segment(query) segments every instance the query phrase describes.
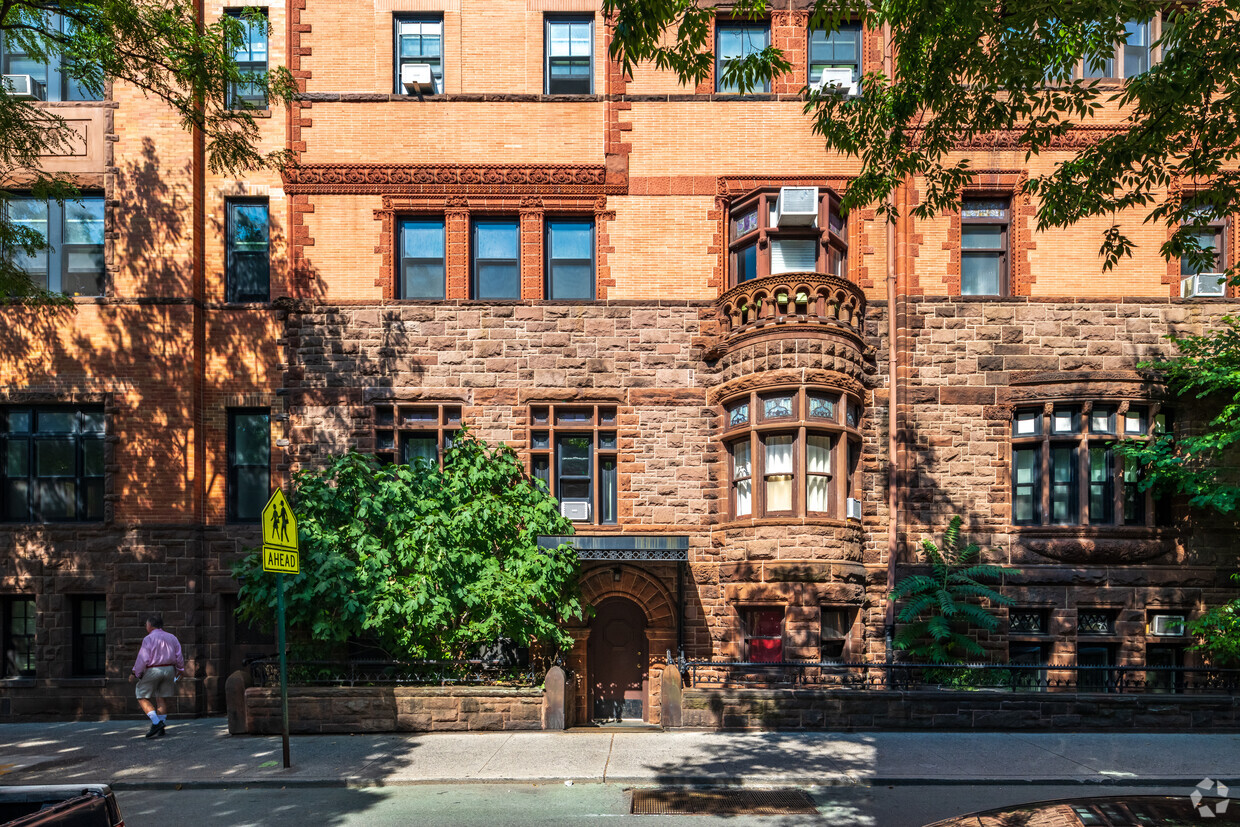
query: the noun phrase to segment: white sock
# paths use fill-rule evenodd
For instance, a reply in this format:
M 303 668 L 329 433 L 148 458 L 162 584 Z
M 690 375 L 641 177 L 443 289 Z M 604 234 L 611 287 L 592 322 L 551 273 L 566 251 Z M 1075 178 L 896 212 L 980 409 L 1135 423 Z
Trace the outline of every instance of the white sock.
M 160 721 L 158 714 L 155 711 L 147 712 L 147 716 L 151 721 L 153 725 L 158 724 Z
M 166 713 L 165 715 L 159 715 L 158 718 L 158 722 L 163 725 L 166 721 L 167 717 Z

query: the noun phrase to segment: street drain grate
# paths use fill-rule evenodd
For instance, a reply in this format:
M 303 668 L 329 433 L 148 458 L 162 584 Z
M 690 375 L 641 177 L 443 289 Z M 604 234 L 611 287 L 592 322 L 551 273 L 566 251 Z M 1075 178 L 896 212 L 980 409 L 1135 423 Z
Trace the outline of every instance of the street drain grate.
M 670 815 L 765 815 L 816 814 L 817 810 L 809 796 L 801 790 L 717 790 L 653 789 L 655 790 L 633 790 L 631 814 Z

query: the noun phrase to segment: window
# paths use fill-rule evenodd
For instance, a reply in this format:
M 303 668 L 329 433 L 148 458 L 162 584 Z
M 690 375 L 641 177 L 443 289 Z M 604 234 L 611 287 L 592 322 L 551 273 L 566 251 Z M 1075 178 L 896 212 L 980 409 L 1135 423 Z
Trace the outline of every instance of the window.
M 548 219 L 547 224 L 547 298 L 554 300 L 593 300 L 595 296 L 594 224 L 592 220 Z
M 1009 662 L 1014 665 L 1030 667 L 1045 665 L 1048 660 L 1048 643 L 1009 642 Z M 1030 690 L 1043 690 L 1048 687 L 1046 669 L 1023 668 L 1011 670 L 1011 678 L 1013 686 Z
M 419 218 L 405 220 L 400 223 L 400 246 L 401 250 L 399 296 L 404 299 L 423 299 L 440 300 L 445 297 L 445 227 L 443 218 Z
M 849 637 L 857 615 L 857 610 L 849 607 L 822 607 L 820 621 L 820 657 L 821 661 L 840 660 L 844 658 Z
M 473 225 L 473 299 L 515 300 L 521 298 L 520 257 L 520 247 L 518 223 L 515 219 L 497 220 L 474 220 Z
M 546 94 L 593 94 L 592 71 L 593 18 L 573 18 L 547 17 L 545 23 L 545 60 L 544 73 Z
M 780 193 L 778 187 L 759 191 L 740 200 L 730 208 L 729 243 L 730 285 L 734 286 L 758 278 L 792 272 L 826 273 L 845 279 L 847 271 L 847 221 L 841 213 L 839 199 L 827 189 L 818 189 L 818 214 L 811 226 L 779 224 L 777 207 Z
M 1116 644 L 1077 644 L 1077 665 L 1084 667 L 1110 667 L 1115 665 L 1118 648 Z M 1083 692 L 1111 692 L 1117 687 L 1117 674 L 1111 669 L 1103 668 L 1080 669 L 1078 676 L 1078 689 Z
M 1007 295 L 1009 291 L 1009 202 L 1007 198 L 963 199 L 961 210 L 961 295 Z
M 8 218 L 16 225 L 37 233 L 45 240 L 47 247 L 30 256 L 16 250 L 13 263 L 29 274 L 35 285 L 53 292 L 73 296 L 103 296 L 105 271 L 104 248 L 105 208 L 103 195 L 81 195 L 78 201 L 58 202 L 17 194 L 7 201 Z
M 437 18 L 416 18 L 396 17 L 395 21 L 396 33 L 396 51 L 397 57 L 395 74 L 396 94 L 408 94 L 401 80 L 402 66 L 415 64 L 426 64 L 430 66 L 434 94 L 443 94 L 442 20 Z
M 746 661 L 758 663 L 778 663 L 783 661 L 782 640 L 782 631 L 784 612 L 783 608 L 755 608 L 745 610 L 743 616 L 745 635 Z
M 35 629 L 36 615 L 34 598 L 26 596 L 13 596 L 0 599 L 0 607 L 3 611 L 3 616 L 0 620 L 0 632 L 3 636 L 0 642 L 4 647 L 5 659 L 0 671 L 1 677 L 32 677 L 35 673 Z M 12 663 L 7 654 L 12 651 Z
M 819 82 L 824 68 L 848 68 L 851 72 L 852 81 L 856 83 L 861 78 L 861 27 L 859 23 L 844 23 L 839 29 L 832 31 L 817 29 L 810 31 L 809 56 L 809 86 L 813 87 Z
M 1185 689 L 1185 674 L 1177 669 L 1184 666 L 1185 649 L 1183 645 L 1147 645 L 1145 662 L 1146 666 L 1155 668 L 1145 673 L 1147 691 L 1154 693 L 1165 694 L 1170 693 L 1183 693 Z
M 92 90 L 80 80 L 73 77 L 73 59 L 65 55 L 50 55 L 46 62 L 26 53 L 23 46 L 14 39 L 0 35 L 0 73 L 8 75 L 30 75 L 36 84 L 36 97 L 41 100 L 54 101 L 94 101 L 102 99 L 98 92 Z M 72 29 L 72 21 L 54 13 L 47 17 L 48 27 L 52 32 L 70 34 Z
M 856 456 L 861 453 L 855 418 L 841 422 L 841 416 L 855 404 L 838 392 L 811 388 L 757 392 L 730 400 L 725 405 L 724 438 L 729 458 L 730 509 L 733 518 L 819 515 L 843 518 Z
M 266 302 L 270 299 L 269 282 L 270 265 L 269 244 L 269 211 L 267 201 L 251 201 L 229 200 L 226 206 L 227 213 L 226 236 L 226 293 L 228 302 Z
M 741 88 L 739 81 L 724 82 L 724 76 L 730 63 L 765 50 L 769 45 L 770 36 L 769 27 L 765 24 L 734 22 L 721 22 L 717 24 L 716 41 L 716 62 L 715 71 L 717 92 L 731 94 L 756 92 L 763 93 L 769 92 L 769 82 L 763 80 L 761 88 Z
M 0 514 L 6 522 L 29 522 L 99 521 L 103 519 L 104 417 L 102 409 L 79 409 L 63 407 L 33 408 L 14 407 L 0 410 L 0 450 L 3 456 L 0 478 L 3 488 Z
M 1098 54 L 1088 55 L 1077 64 L 1076 75 L 1084 79 L 1108 79 L 1131 78 L 1150 70 L 1152 58 L 1153 21 L 1130 21 L 1124 24 L 1122 38 L 1111 50 Z M 1100 35 L 1099 27 L 1095 26 L 1093 32 Z M 1123 70 L 1121 75 L 1117 69 Z
M 578 406 L 554 405 L 531 408 L 531 476 L 543 481 L 561 504 L 561 512 L 576 522 L 611 524 L 617 523 L 618 486 L 616 408 L 608 406 Z
M 1151 491 L 1140 491 L 1141 469 L 1124 465 L 1112 450 L 1116 441 L 1123 439 L 1145 440 L 1161 433 L 1168 427 L 1168 414 L 1155 407 L 1130 407 L 1121 413 L 1119 404 L 1095 403 L 1056 403 L 1048 416 L 1042 409 L 1017 410 L 1014 416 L 1012 462 L 1012 519 L 1015 524 L 1041 525 L 1060 524 L 1132 525 L 1144 526 L 1162 524 L 1166 518 L 1164 502 Z
M 416 405 L 394 404 L 382 404 L 375 407 L 375 453 L 382 461 L 413 465 L 421 461 L 437 467 L 442 463 L 443 453 L 450 447 L 455 436 L 462 426 L 462 414 L 460 405 L 426 404 Z
M 1226 270 L 1227 255 L 1226 244 L 1225 223 L 1219 218 L 1202 226 L 1193 228 L 1190 232 L 1200 249 L 1205 253 L 1204 260 L 1194 261 L 1186 256 L 1180 259 L 1181 279 L 1187 279 L 1200 274 L 1220 274 L 1219 279 L 1206 284 L 1203 278 L 1197 289 L 1202 293 L 1211 294 L 1211 289 L 1216 288 L 1222 272 Z
M 266 75 L 268 68 L 268 23 L 265 10 L 259 10 L 261 18 L 243 17 L 242 10 L 228 10 L 225 14 L 238 21 L 243 35 L 233 56 L 243 79 L 230 85 L 227 91 L 227 105 L 234 109 L 267 109 L 266 86 Z
M 269 413 L 265 410 L 231 410 L 228 415 L 228 450 L 227 517 L 230 522 L 258 522 L 263 508 L 270 497 L 270 436 Z
M 106 600 L 101 596 L 84 596 L 73 598 L 73 636 L 72 640 L 73 660 L 73 675 L 83 677 L 104 676 L 106 667 L 106 639 L 107 623 Z

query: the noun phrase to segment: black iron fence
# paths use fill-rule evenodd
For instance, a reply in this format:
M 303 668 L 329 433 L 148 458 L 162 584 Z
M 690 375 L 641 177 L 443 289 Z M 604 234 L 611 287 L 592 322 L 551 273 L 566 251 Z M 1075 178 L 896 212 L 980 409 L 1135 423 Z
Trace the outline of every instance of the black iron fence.
M 929 689 L 994 690 L 1047 692 L 1146 693 L 1184 694 L 1193 693 L 1240 694 L 1240 669 L 1220 669 L 1200 667 L 1128 666 L 1066 664 L 988 663 L 936 665 L 889 662 L 800 661 L 771 663 L 723 661 L 682 661 L 678 663 L 685 686 L 698 688 L 827 687 L 904 690 Z
M 504 666 L 485 660 L 450 660 L 401 661 L 374 659 L 352 659 L 348 660 L 289 660 L 288 685 L 293 686 L 449 686 L 464 685 L 520 688 L 541 686 L 548 668 L 538 663 L 521 666 Z M 248 662 L 253 685 L 261 687 L 279 686 L 280 666 L 278 656 L 268 656 Z

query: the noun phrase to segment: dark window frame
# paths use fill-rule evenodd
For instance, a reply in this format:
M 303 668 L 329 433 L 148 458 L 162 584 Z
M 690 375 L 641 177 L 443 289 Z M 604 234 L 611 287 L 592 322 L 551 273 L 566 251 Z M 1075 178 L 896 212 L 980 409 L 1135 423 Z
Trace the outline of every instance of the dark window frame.
M 588 218 L 572 216 L 549 216 L 544 219 L 545 255 L 545 294 L 548 300 L 559 301 L 595 301 L 597 297 L 597 226 L 593 217 Z M 556 296 L 556 262 L 560 261 L 566 264 L 572 263 L 581 264 L 584 259 L 553 259 L 553 234 L 557 225 L 578 225 L 589 225 L 590 231 L 590 283 L 591 287 L 589 296 Z
M 766 35 L 764 49 L 771 45 L 771 25 L 769 20 L 760 21 L 717 19 L 715 29 L 714 68 L 715 92 L 719 94 L 739 95 L 744 94 L 770 94 L 770 80 L 765 80 L 762 89 L 753 89 L 742 92 L 739 88 L 733 89 L 724 87 L 722 79 L 728 60 L 739 58 L 724 59 L 721 50 L 721 33 L 725 31 L 755 31 L 760 30 Z M 742 52 L 740 58 L 744 58 L 747 54 Z M 751 35 L 746 35 L 747 41 Z
M 616 406 L 607 404 L 589 405 L 566 403 L 531 406 L 529 419 L 530 475 L 544 482 L 557 501 L 561 501 L 561 445 L 564 438 L 588 438 L 590 447 L 588 485 L 590 493 L 590 515 L 588 520 L 575 521 L 583 525 L 618 525 L 619 481 L 618 457 L 620 436 Z M 606 497 L 608 484 L 605 478 L 610 479 L 610 495 Z M 585 479 L 578 474 L 570 479 Z M 575 496 L 571 501 L 583 501 Z
M 969 193 L 962 200 L 960 213 L 961 231 L 960 256 L 960 295 L 987 296 L 1008 296 L 1012 295 L 1011 276 L 1011 233 L 1012 199 L 1010 193 L 989 194 Z M 965 260 L 970 257 L 998 259 L 999 264 L 998 293 L 975 292 L 965 293 Z M 1000 244 L 993 247 L 966 247 L 963 241 L 969 228 L 1000 227 Z M 966 205 L 970 202 L 993 202 L 1006 201 L 1002 216 L 966 216 Z
M 106 422 L 102 406 L 46 406 L 7 406 L 0 408 L 0 523 L 18 524 L 81 523 L 101 522 L 105 519 L 104 502 L 106 471 Z M 73 441 L 74 471 L 72 475 L 39 473 L 40 445 L 49 442 Z M 45 493 L 54 489 L 49 480 L 70 480 L 74 488 L 73 517 L 49 517 L 43 500 Z M 71 430 L 46 430 L 40 424 L 45 416 L 73 414 L 74 424 Z M 26 506 L 19 515 L 13 507 L 20 486 L 12 483 L 24 481 Z M 11 430 L 14 416 L 27 416 L 27 430 L 18 432 Z M 10 472 L 10 463 L 23 453 L 26 473 Z M 88 473 L 91 463 L 97 463 L 98 473 Z M 98 419 L 98 429 L 91 423 Z
M 90 292 L 75 292 L 70 295 L 84 297 L 101 297 L 106 294 L 107 284 L 106 247 L 107 203 L 103 193 L 89 191 L 79 194 L 78 199 L 68 199 L 64 202 L 34 197 L 27 193 L 14 193 L 3 205 L 11 217 L 13 202 L 40 204 L 46 207 L 46 228 L 45 239 L 47 246 L 42 252 L 46 260 L 46 280 L 39 274 L 31 274 L 34 283 L 54 293 L 65 293 L 64 286 L 75 281 L 70 270 L 71 254 L 96 252 L 99 262 L 95 290 Z M 67 243 L 69 212 L 76 207 L 76 203 L 89 204 L 97 209 L 103 226 L 97 243 Z M 83 277 L 89 278 L 88 271 L 82 270 Z M 19 259 L 24 257 L 18 252 Z
M 36 79 L 44 89 L 44 95 L 40 100 L 51 102 L 102 102 L 106 97 L 90 97 L 84 87 L 74 81 L 64 69 L 72 63 L 72 59 L 61 54 L 49 55 L 49 62 L 38 64 L 44 69 L 43 80 Z M 0 33 L 0 74 L 34 74 L 27 71 L 12 71 L 11 61 L 17 56 L 24 57 L 26 53 L 11 51 L 5 43 L 6 38 Z M 61 14 L 51 14 L 49 21 L 51 31 L 64 32 L 67 19 Z
M 772 276 L 773 243 L 782 240 L 815 240 L 816 244 L 814 272 L 846 279 L 848 270 L 848 217 L 841 212 L 841 199 L 831 190 L 819 185 L 817 226 L 781 228 L 772 224 L 771 218 L 779 195 L 779 187 L 765 187 L 736 200 L 728 209 L 728 287 L 747 282 Z M 751 249 L 754 274 L 743 279 L 741 260 L 747 260 Z M 752 211 L 757 215 L 751 226 L 740 226 L 741 220 L 747 218 Z
M 396 281 L 393 294 L 402 300 L 419 301 L 443 301 L 446 297 L 447 256 L 446 217 L 442 214 L 423 215 L 419 214 L 402 215 L 397 221 L 398 227 L 396 243 Z M 442 252 L 438 257 L 430 256 L 417 257 L 404 255 L 406 224 L 437 224 L 440 235 L 440 245 Z M 424 264 L 438 262 L 440 273 L 439 291 L 437 295 L 429 295 L 413 296 L 409 295 L 406 267 L 420 263 Z
M 37 652 L 36 647 L 38 616 L 36 601 L 32 595 L 0 595 L 0 610 L 3 614 L 0 618 L 0 646 L 6 647 L 3 654 L 4 662 L 0 669 L 0 677 L 34 677 L 37 667 Z M 15 609 L 19 606 L 30 609 L 28 619 L 23 611 L 22 623 L 28 621 L 32 628 L 19 634 L 14 628 L 16 624 Z M 16 675 L 8 674 L 9 667 L 7 655 L 9 642 L 13 644 L 18 671 Z
M 267 478 L 266 495 L 271 495 L 271 416 L 269 408 L 232 408 L 227 410 L 227 430 L 226 521 L 231 524 L 257 524 L 261 519 L 261 509 L 252 517 L 239 517 L 239 503 L 238 498 L 241 492 L 237 473 L 243 469 L 263 469 L 263 465 L 256 463 L 237 463 L 236 458 L 236 450 L 237 418 L 244 416 L 266 416 L 268 459 L 265 467 Z M 263 505 L 267 502 L 265 495 Z
M 433 94 L 444 94 L 444 22 L 442 14 L 413 13 L 395 12 L 393 16 L 393 48 L 394 92 L 398 95 L 411 95 L 404 88 L 401 82 L 401 68 L 404 63 L 426 63 L 431 65 L 434 90 Z M 401 56 L 401 23 L 436 23 L 439 27 L 440 52 L 436 63 L 428 60 L 425 55 L 407 59 Z M 425 34 L 419 33 L 418 37 L 423 38 Z
M 374 440 L 375 454 L 380 460 L 391 463 L 409 464 L 408 445 L 412 440 L 433 441 L 436 447 L 436 464 L 442 468 L 445 453 L 463 426 L 462 407 L 459 403 L 400 403 L 387 402 L 376 404 L 374 410 Z
M 521 299 L 522 289 L 522 243 L 521 222 L 519 217 L 505 216 L 474 216 L 470 223 L 470 264 L 471 280 L 470 293 L 471 299 L 489 301 L 516 301 Z M 513 258 L 491 258 L 483 259 L 480 255 L 480 245 L 478 239 L 479 228 L 485 226 L 512 228 L 515 239 L 515 253 Z M 504 266 L 509 265 L 515 269 L 516 286 L 515 295 L 501 295 L 498 291 L 494 294 L 484 292 L 480 271 L 488 265 Z
M 746 606 L 741 609 L 744 655 L 745 660 L 752 663 L 778 663 L 784 660 L 785 637 L 787 618 L 787 610 L 785 606 L 759 605 L 755 606 Z M 780 630 L 778 635 L 758 634 L 759 615 L 772 615 L 778 613 L 780 618 L 779 624 Z M 779 641 L 777 658 L 766 657 L 767 653 L 755 653 L 753 641 L 775 641 Z
M 822 518 L 845 519 L 846 501 L 854 489 L 857 464 L 852 458 L 860 455 L 861 435 L 855 424 L 849 424 L 846 414 L 850 407 L 859 405 L 859 400 L 839 389 L 814 386 L 799 386 L 755 391 L 722 400 L 724 426 L 722 438 L 729 491 L 726 516 L 730 520 L 757 520 L 775 517 Z M 792 437 L 792 500 L 790 509 L 771 510 L 768 505 L 766 444 L 769 437 Z M 809 472 L 809 437 L 828 437 L 830 441 L 830 472 Z M 809 480 L 811 476 L 828 476 L 826 510 L 810 509 Z M 791 413 L 786 416 L 765 416 L 765 401 L 791 396 Z M 810 397 L 824 397 L 833 401 L 833 417 L 811 416 Z M 735 455 L 737 445 L 748 445 L 750 458 L 748 476 L 737 477 Z M 744 514 L 738 511 L 738 482 L 750 482 L 750 510 Z M 733 423 L 733 414 L 740 406 L 749 406 L 747 415 Z
M 107 624 L 108 615 L 105 595 L 77 595 L 72 598 L 73 625 L 72 630 L 72 674 L 76 677 L 102 677 L 106 674 L 107 660 Z M 84 622 L 89 618 L 95 621 L 95 628 L 89 633 L 83 631 Z M 97 650 L 89 652 L 87 643 L 92 640 L 97 642 Z M 98 631 L 98 622 L 102 621 L 102 631 Z
M 593 14 L 557 14 L 544 15 L 544 37 L 543 60 L 544 94 L 551 95 L 574 94 L 595 94 L 594 71 L 595 21 Z M 558 91 L 553 88 L 553 80 L 551 46 L 551 28 L 555 25 L 569 25 L 589 23 L 589 55 L 584 59 L 589 69 L 588 88 L 584 91 Z M 570 55 L 567 60 L 580 63 L 580 59 Z
M 850 655 L 850 643 L 859 613 L 858 606 L 842 605 L 821 605 L 820 609 L 819 630 L 819 651 L 821 661 L 844 660 Z M 829 618 L 840 621 L 837 628 L 833 625 L 829 625 Z
M 226 301 L 230 303 L 269 303 L 271 298 L 271 213 L 269 199 L 252 197 L 226 198 L 225 205 L 225 259 Z M 255 260 L 259 260 L 258 251 L 240 251 L 236 249 L 239 241 L 236 235 L 237 220 L 234 214 L 236 208 L 261 206 L 265 209 L 267 217 L 266 235 L 264 241 L 265 247 L 260 257 L 264 267 L 265 289 L 260 291 L 256 289 L 252 292 L 243 292 L 239 283 L 240 277 L 238 257 L 253 255 Z
M 254 60 L 252 49 L 249 54 L 250 60 L 239 60 L 235 54 L 234 58 L 240 72 L 255 75 L 266 75 L 270 70 L 270 16 L 268 7 L 254 7 L 248 6 L 224 8 L 223 14 L 236 20 L 241 25 L 249 29 L 256 24 L 242 18 L 242 13 L 251 8 L 256 8 L 264 18 L 266 25 L 263 30 L 264 57 L 262 61 Z M 230 109 L 265 110 L 269 108 L 265 86 L 261 91 L 261 95 L 241 90 L 248 87 L 252 89 L 257 81 L 243 81 L 236 83 L 230 83 L 226 91 L 226 104 Z

